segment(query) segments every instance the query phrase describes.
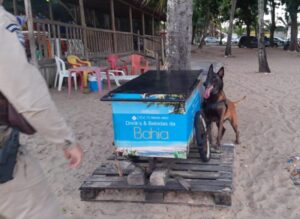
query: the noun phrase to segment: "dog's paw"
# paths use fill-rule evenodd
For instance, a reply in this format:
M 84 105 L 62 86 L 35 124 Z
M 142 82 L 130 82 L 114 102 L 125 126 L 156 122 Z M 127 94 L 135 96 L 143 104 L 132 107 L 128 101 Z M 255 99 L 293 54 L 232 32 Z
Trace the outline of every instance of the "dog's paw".
M 241 143 L 242 142 L 238 141 L 233 142 L 238 145 L 241 144 Z

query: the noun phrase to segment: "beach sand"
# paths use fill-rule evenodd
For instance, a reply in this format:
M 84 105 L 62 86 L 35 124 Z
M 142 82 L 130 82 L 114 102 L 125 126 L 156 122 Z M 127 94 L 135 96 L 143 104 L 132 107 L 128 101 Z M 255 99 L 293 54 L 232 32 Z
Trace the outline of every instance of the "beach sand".
M 86 177 L 91 174 L 100 163 L 105 161 L 112 152 L 113 133 L 112 129 L 111 110 L 109 102 L 100 102 L 99 94 L 83 94 L 75 91 L 68 100 L 66 88 L 61 93 L 51 89 L 51 93 L 59 110 L 76 133 L 78 140 L 83 146 L 85 154 L 84 162 L 80 168 L 73 170 L 68 168 L 65 160 L 62 151 L 55 146 L 48 143 L 38 134 L 33 137 L 24 137 L 22 140 L 39 160 L 45 172 L 52 190 L 57 195 L 61 208 L 67 219 L 91 219 L 95 218 L 122 219 L 153 219 L 178 219 L 188 218 L 193 219 L 222 219 L 283 218 L 296 219 L 300 218 L 300 189 L 293 184 L 286 169 L 288 157 L 295 155 L 300 155 L 300 100 L 299 96 L 300 80 L 299 62 L 300 54 L 284 51 L 280 48 L 268 49 L 268 59 L 272 74 L 266 74 L 258 73 L 257 49 L 245 49 L 233 48 L 233 57 L 224 58 L 224 47 L 206 47 L 200 50 L 194 50 L 192 54 L 192 66 L 196 69 L 200 62 L 208 60 L 223 63 L 225 68 L 224 89 L 228 99 L 237 100 L 246 95 L 246 99 L 237 105 L 237 109 L 242 143 L 236 146 L 235 152 L 234 179 L 234 191 L 232 197 L 232 206 L 227 208 L 211 207 L 212 200 L 210 196 L 205 197 L 202 207 L 184 205 L 169 205 L 126 203 L 98 202 L 81 202 L 78 188 Z M 233 143 L 235 136 L 230 124 L 226 123 L 227 130 L 223 139 L 222 143 Z M 184 202 L 190 202 L 192 198 L 201 195 L 195 194 L 191 196 L 185 195 L 179 197 Z M 111 193 L 117 197 L 122 197 L 122 192 L 115 191 Z M 171 198 L 177 194 L 171 194 Z

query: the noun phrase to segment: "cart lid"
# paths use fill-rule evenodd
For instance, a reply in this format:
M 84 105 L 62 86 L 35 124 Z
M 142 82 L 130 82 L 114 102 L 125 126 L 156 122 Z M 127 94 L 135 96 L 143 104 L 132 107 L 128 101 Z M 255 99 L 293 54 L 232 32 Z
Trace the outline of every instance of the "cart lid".
M 136 78 L 113 90 L 106 95 L 100 100 L 105 101 L 132 101 L 155 102 L 183 102 L 188 99 L 192 92 L 196 88 L 200 81 L 200 75 L 202 72 L 202 70 L 198 70 L 162 71 L 151 70 Z

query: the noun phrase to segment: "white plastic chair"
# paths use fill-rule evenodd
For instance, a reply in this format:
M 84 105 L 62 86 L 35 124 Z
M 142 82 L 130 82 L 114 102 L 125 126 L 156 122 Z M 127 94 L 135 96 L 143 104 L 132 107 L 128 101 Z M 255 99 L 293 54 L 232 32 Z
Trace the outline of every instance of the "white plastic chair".
M 66 68 L 65 62 L 61 59 L 59 57 L 55 56 L 56 66 L 57 66 L 57 70 L 55 78 L 54 87 L 56 87 L 58 82 L 58 91 L 61 91 L 63 80 L 64 78 L 68 78 L 69 76 L 69 72 Z M 77 78 L 76 73 L 72 73 L 71 75 L 74 80 L 74 85 L 76 91 L 77 89 Z
M 126 75 L 124 71 L 120 70 L 109 70 L 109 72 L 110 80 L 114 80 L 117 86 L 120 86 L 121 85 L 119 81 L 129 81 L 139 76 L 137 75 Z M 101 78 L 107 80 L 107 77 L 106 72 L 101 72 Z M 114 73 L 119 73 L 122 75 L 117 75 Z

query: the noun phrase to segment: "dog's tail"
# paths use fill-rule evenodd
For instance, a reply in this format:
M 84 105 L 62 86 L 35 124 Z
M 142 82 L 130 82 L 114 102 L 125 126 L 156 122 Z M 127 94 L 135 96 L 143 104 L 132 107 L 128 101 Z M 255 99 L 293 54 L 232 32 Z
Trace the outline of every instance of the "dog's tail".
M 244 97 L 239 100 L 235 101 L 232 102 L 236 105 L 237 105 L 237 104 L 247 98 L 246 97 L 245 95 Z

